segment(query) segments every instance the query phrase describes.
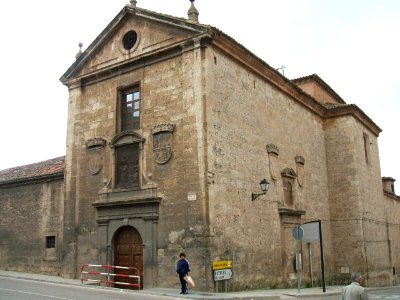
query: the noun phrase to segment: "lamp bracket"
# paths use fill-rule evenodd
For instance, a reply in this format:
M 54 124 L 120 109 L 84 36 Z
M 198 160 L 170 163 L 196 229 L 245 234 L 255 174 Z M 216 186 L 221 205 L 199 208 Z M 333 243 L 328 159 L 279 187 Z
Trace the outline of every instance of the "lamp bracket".
M 252 193 L 252 201 L 254 201 L 259 197 L 266 194 L 266 192 L 262 192 L 264 193 L 257 193 L 259 194 L 255 193 Z

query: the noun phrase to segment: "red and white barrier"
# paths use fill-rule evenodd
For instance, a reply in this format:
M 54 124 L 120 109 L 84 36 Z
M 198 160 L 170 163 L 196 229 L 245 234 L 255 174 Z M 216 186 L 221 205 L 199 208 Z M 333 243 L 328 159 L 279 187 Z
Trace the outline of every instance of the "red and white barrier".
M 130 286 L 138 287 L 139 290 L 141 286 L 141 278 L 140 273 L 138 269 L 133 267 L 119 266 L 104 265 L 90 264 L 84 264 L 81 268 L 81 285 L 85 282 L 89 282 L 103 284 L 107 286 L 111 286 L 113 284 L 123 285 Z M 110 280 L 115 277 L 120 277 L 131 278 L 136 279 L 137 283 L 121 282 Z M 121 274 L 117 273 L 117 269 L 129 270 L 133 274 Z M 99 277 L 99 279 L 85 278 L 86 275 L 91 275 Z M 97 271 L 92 271 L 94 267 Z

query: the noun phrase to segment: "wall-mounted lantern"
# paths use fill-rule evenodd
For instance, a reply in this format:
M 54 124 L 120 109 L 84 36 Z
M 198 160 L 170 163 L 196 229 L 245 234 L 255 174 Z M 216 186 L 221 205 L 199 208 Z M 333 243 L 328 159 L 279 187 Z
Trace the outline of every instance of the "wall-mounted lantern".
M 267 179 L 266 181 L 265 177 L 260 183 L 261 191 L 262 189 L 263 193 L 252 193 L 252 201 L 256 200 L 259 196 L 266 194 L 266 192 L 267 192 L 269 188 L 269 183 Z

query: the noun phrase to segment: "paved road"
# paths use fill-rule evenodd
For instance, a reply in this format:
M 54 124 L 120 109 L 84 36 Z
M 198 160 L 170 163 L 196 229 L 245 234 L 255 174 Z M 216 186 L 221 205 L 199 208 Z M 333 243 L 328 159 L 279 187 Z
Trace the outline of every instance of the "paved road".
M 400 300 L 400 288 L 396 289 L 380 290 L 373 291 L 370 291 L 368 294 L 370 300 L 378 299 L 387 300 L 391 299 L 392 300 Z
M 0 300 L 83 300 L 132 300 L 172 300 L 177 298 L 155 295 L 153 296 L 140 294 L 136 292 L 124 290 L 103 288 L 98 288 L 87 286 L 82 286 L 66 285 L 54 283 L 41 282 L 22 279 L 6 278 L 0 277 Z
M 369 300 L 400 300 L 400 288 L 388 288 L 390 289 L 372 290 L 368 292 Z M 316 296 L 299 298 L 306 300 L 310 299 L 315 300 L 340 300 L 342 296 L 338 295 L 326 295 L 322 296 Z M 281 300 L 294 300 L 295 298 L 291 296 L 281 296 Z
M 368 292 L 369 300 L 379 300 L 377 299 L 386 300 L 400 300 L 400 288 L 396 289 L 391 289 L 373 290 Z M 314 300 L 329 300 L 340 299 L 340 296 L 330 296 L 332 297 L 318 298 L 311 298 Z

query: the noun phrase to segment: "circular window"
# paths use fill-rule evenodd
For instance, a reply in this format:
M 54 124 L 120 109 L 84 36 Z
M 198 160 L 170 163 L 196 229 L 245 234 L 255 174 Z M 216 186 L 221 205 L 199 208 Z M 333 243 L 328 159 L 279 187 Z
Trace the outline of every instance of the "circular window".
M 136 43 L 137 39 L 137 33 L 134 31 L 130 31 L 126 33 L 123 38 L 123 45 L 124 49 L 129 51 L 130 50 L 133 48 Z

